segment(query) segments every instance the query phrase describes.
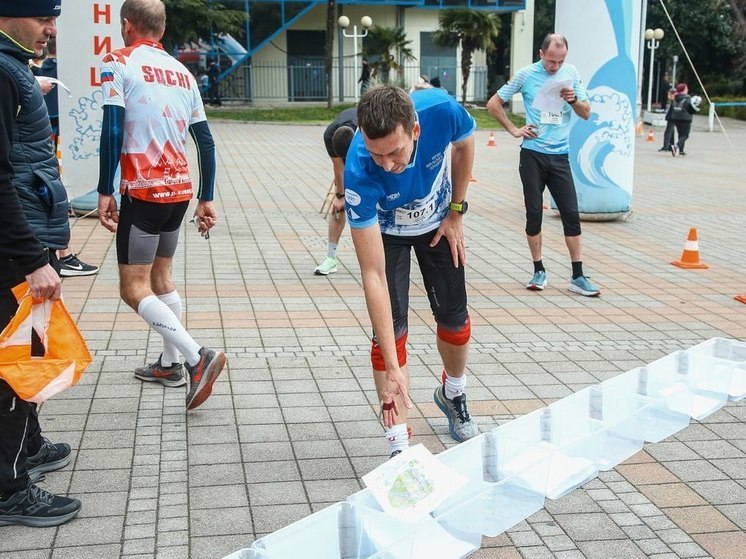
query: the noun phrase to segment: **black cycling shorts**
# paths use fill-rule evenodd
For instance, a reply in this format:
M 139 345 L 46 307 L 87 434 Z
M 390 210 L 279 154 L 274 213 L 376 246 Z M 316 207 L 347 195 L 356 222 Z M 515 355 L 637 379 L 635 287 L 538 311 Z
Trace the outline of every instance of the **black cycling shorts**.
M 172 258 L 177 246 L 180 227 L 188 207 L 189 201 L 174 203 L 158 203 L 148 202 L 122 195 L 116 239 L 117 255 L 119 264 L 152 264 L 156 256 L 166 258 Z
M 410 279 L 411 251 L 413 247 L 418 262 L 432 311 L 438 325 L 450 330 L 457 331 L 465 326 L 468 316 L 464 266 L 454 267 L 449 242 L 444 236 L 435 247 L 428 246 L 438 230 L 434 230 L 423 235 L 411 237 L 382 234 L 386 264 L 386 275 L 392 310 L 395 338 L 399 338 L 408 331 L 409 289 Z

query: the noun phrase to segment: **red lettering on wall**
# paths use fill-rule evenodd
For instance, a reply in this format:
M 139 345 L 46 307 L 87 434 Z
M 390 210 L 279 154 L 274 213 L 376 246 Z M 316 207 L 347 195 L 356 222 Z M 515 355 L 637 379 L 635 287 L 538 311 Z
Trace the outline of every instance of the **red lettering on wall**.
M 90 67 L 90 85 L 93 87 L 99 87 L 101 86 L 101 82 L 99 76 L 98 69 L 95 67 Z
M 106 4 L 102 7 L 99 3 L 94 3 L 93 8 L 93 17 L 94 23 L 101 23 L 100 16 L 103 20 L 103 23 L 107 24 L 107 25 L 111 23 L 111 4 Z
M 94 43 L 93 52 L 94 55 L 99 55 L 103 52 L 104 53 L 108 53 L 112 51 L 111 37 L 99 37 L 98 35 L 94 35 L 93 40 Z

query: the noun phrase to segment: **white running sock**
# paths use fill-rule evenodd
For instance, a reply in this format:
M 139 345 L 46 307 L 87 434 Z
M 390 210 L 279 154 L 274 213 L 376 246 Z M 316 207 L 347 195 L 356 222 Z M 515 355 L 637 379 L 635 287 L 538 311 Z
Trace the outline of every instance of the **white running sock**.
M 168 306 L 175 316 L 180 323 L 182 316 L 182 307 L 181 298 L 175 289 L 173 292 L 157 295 L 158 299 Z M 177 347 L 168 341 L 164 339 L 162 356 L 161 359 L 161 364 L 166 367 L 178 363 L 180 355 Z
M 409 448 L 409 437 L 406 423 L 393 426 L 384 433 L 389 445 L 390 454 L 398 450 L 402 451 Z
M 445 394 L 446 398 L 450 400 L 463 394 L 466 383 L 466 376 L 465 374 L 460 377 L 452 377 L 446 373 L 445 388 Z
M 163 337 L 164 341 L 173 344 L 183 354 L 188 365 L 193 366 L 199 361 L 200 357 L 199 353 L 200 347 L 192 338 L 168 306 L 155 295 L 144 297 L 138 306 L 138 314 L 157 332 Z
M 336 258 L 336 252 L 338 244 L 332 242 L 328 242 L 327 249 L 327 257 L 332 258 Z

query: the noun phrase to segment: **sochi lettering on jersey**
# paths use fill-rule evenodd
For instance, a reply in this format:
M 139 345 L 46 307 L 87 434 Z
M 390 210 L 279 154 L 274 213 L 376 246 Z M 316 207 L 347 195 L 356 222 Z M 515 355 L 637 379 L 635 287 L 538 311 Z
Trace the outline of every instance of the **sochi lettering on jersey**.
M 564 103 L 561 113 L 555 114 L 540 110 L 533 104 L 540 90 L 549 82 L 554 82 L 558 84 L 571 83 L 578 101 L 588 101 L 588 95 L 580 80 L 578 70 L 572 65 L 565 62 L 555 74 L 548 74 L 541 60 L 519 70 L 511 80 L 497 91 L 497 95 L 506 102 L 518 92 L 522 93 L 526 114 L 526 123 L 536 126 L 538 136 L 534 139 L 524 138 L 521 147 L 546 154 L 569 154 L 569 142 L 570 124 L 573 111 L 569 104 Z
M 162 85 L 173 86 L 178 86 L 188 90 L 190 90 L 191 86 L 189 78 L 189 74 L 168 69 L 156 68 L 150 66 L 144 65 L 140 67 L 143 73 L 143 80 L 150 83 L 155 82 Z
M 417 236 L 436 229 L 447 214 L 452 193 L 451 170 L 451 144 L 465 140 L 475 131 L 476 124 L 472 116 L 445 91 L 438 89 L 417 90 L 411 95 L 421 129 L 421 133 L 415 145 L 412 161 L 402 173 L 396 174 L 385 171 L 375 163 L 367 151 L 361 134 L 356 133 L 347 156 L 344 179 L 347 213 L 350 226 L 354 228 L 367 228 L 378 222 L 383 233 L 400 236 Z
M 186 142 L 190 125 L 207 120 L 196 80 L 182 64 L 163 50 L 160 44 L 141 40 L 128 47 L 113 51 L 102 58 L 101 81 L 105 104 L 125 107 L 123 148 L 120 159 L 121 171 L 120 192 L 144 201 L 164 203 L 176 203 L 190 200 L 193 195 L 186 154 Z

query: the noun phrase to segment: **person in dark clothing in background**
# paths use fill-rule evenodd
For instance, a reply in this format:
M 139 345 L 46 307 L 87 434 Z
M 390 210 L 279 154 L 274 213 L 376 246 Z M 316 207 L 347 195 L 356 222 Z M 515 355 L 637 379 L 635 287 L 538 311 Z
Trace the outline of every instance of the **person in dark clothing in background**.
M 218 79 L 220 73 L 220 69 L 214 59 L 209 62 L 207 73 L 208 79 L 208 104 L 219 107 L 222 106 L 222 101 L 220 97 Z
M 688 87 L 686 83 L 679 83 L 676 87 L 676 93 L 671 108 L 671 119 L 675 125 L 678 138 L 677 142 L 673 144 L 673 136 L 670 150 L 674 157 L 678 155 L 682 156 L 686 155 L 684 148 L 691 129 L 692 119 L 692 115 L 699 111 L 702 98 L 698 96 L 690 97 L 688 93 Z

